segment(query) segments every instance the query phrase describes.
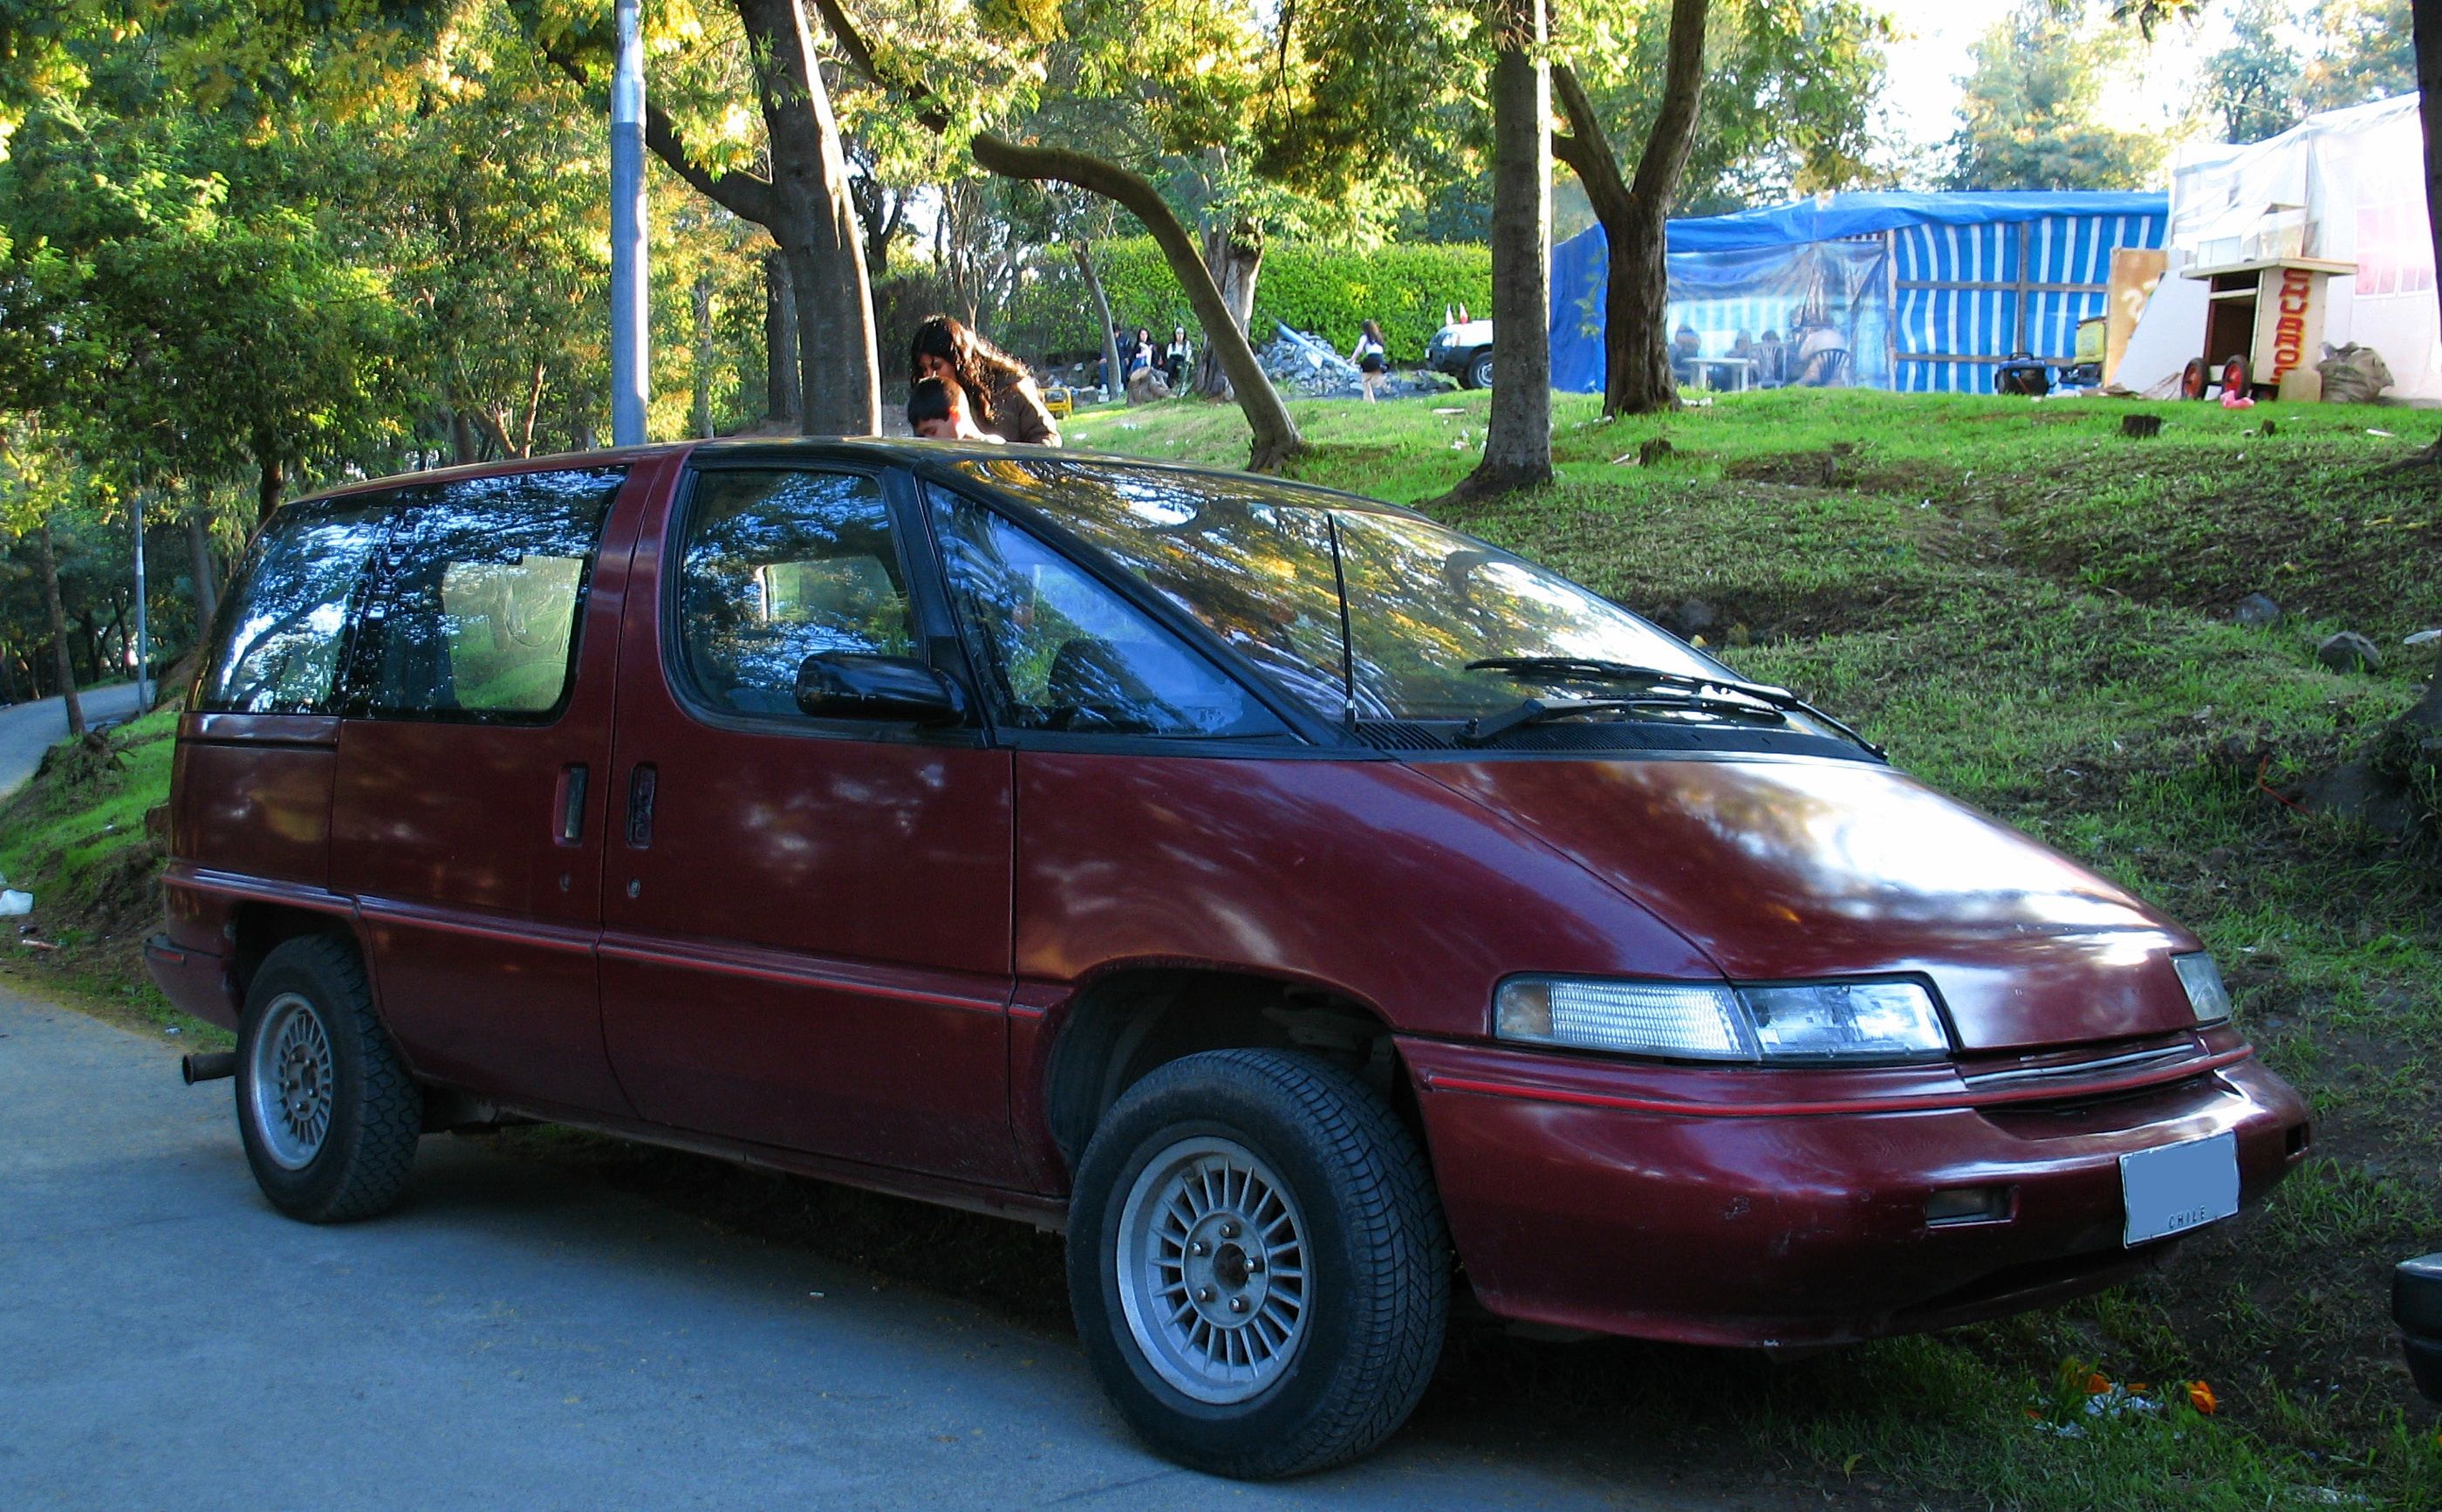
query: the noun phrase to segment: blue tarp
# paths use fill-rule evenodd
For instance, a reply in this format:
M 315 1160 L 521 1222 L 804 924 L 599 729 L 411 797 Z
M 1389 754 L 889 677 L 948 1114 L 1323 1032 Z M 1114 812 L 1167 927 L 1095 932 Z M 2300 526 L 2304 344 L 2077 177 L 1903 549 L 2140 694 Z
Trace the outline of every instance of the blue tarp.
M 2011 191 L 1958 192 L 1860 191 L 1820 196 L 1789 205 L 1706 218 L 1672 220 L 1667 224 L 1667 248 L 1674 252 L 1723 251 L 1842 239 L 1919 226 L 1963 226 L 2031 221 L 2055 216 L 2167 216 L 2168 195 L 2161 193 L 2082 191 Z
M 1735 388 L 1741 369 L 1717 359 L 1740 355 L 1751 382 L 1990 392 L 1996 361 L 2020 350 L 2066 361 L 2080 319 L 2102 313 L 2113 249 L 2160 246 L 2168 220 L 2163 194 L 2085 192 L 1913 193 L 1879 191 L 1832 195 L 1795 205 L 1668 224 L 1669 322 L 1682 379 Z M 1555 247 L 1551 337 L 1554 386 L 1566 391 L 1600 392 L 1607 246 L 1598 226 Z

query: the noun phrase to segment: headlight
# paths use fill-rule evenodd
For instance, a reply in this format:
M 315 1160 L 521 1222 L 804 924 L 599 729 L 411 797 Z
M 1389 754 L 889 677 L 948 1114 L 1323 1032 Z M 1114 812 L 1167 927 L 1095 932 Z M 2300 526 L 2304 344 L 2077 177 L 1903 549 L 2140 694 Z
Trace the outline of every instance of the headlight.
M 1495 997 L 1495 1032 L 1501 1039 L 1620 1053 L 1717 1061 L 1882 1062 L 1938 1058 L 1949 1053 L 1949 1040 L 1930 993 L 1920 984 L 1903 981 L 1861 981 L 1747 987 L 1595 979 L 1523 977 L 1503 983 Z
M 2232 1002 L 2215 962 L 2208 953 L 2173 956 L 2172 960 L 2187 994 L 2196 1020 L 2200 1024 L 2219 1023 L 2228 1019 L 2232 1012 Z
M 1861 981 L 1742 988 L 1740 994 L 1754 1017 L 1759 1044 L 1765 1058 L 1851 1061 L 1939 1058 L 1949 1051 L 1948 1038 L 1928 991 L 1917 983 L 1903 981 Z

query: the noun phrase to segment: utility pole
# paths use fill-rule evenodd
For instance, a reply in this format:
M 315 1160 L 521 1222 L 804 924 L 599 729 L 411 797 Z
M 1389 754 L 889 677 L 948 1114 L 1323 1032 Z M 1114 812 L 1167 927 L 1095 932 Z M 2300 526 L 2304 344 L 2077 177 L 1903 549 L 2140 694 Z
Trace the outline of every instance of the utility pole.
M 648 367 L 646 204 L 643 128 L 645 87 L 639 0 L 614 0 L 617 49 L 611 93 L 610 168 L 611 203 L 610 346 L 612 432 L 614 446 L 633 446 L 645 443 Z
M 149 655 L 146 611 L 147 592 L 144 532 L 144 507 L 141 492 L 131 490 L 129 496 L 134 549 L 134 645 L 136 661 L 137 712 L 139 717 L 151 709 L 147 674 Z

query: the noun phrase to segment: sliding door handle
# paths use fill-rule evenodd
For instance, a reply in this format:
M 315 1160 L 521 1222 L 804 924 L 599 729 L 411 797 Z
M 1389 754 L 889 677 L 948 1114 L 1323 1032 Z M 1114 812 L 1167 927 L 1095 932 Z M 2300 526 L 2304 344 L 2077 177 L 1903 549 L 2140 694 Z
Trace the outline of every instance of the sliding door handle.
M 656 768 L 650 764 L 639 763 L 631 772 L 626 831 L 626 843 L 630 848 L 641 849 L 649 847 L 652 840 L 654 805 L 657 782 Z
M 556 841 L 562 846 L 576 846 L 582 842 L 589 781 L 589 767 L 582 763 L 573 763 L 563 767 L 557 788 Z

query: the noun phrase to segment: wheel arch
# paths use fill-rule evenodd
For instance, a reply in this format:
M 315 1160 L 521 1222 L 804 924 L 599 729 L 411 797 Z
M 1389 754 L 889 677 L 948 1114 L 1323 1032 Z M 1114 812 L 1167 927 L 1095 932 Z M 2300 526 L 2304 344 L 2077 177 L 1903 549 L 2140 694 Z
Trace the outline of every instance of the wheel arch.
M 349 919 L 341 914 L 251 900 L 239 902 L 231 911 L 228 921 L 231 955 L 229 977 L 234 997 L 233 1007 L 242 1011 L 255 975 L 264 962 L 277 948 L 294 938 L 315 937 L 331 938 L 354 952 L 370 972 L 370 957 Z
M 1386 1017 L 1369 1002 L 1336 989 L 1252 971 L 1203 966 L 1140 965 L 1105 970 L 1080 987 L 1058 1011 L 1041 1065 L 1039 1091 L 1045 1127 L 1066 1171 L 1072 1174 L 1098 1123 L 1133 1084 L 1162 1065 L 1200 1051 L 1230 1048 L 1287 1048 L 1321 1055 L 1355 1070 L 1385 1099 L 1422 1145 L 1424 1134 L 1419 1109 Z

